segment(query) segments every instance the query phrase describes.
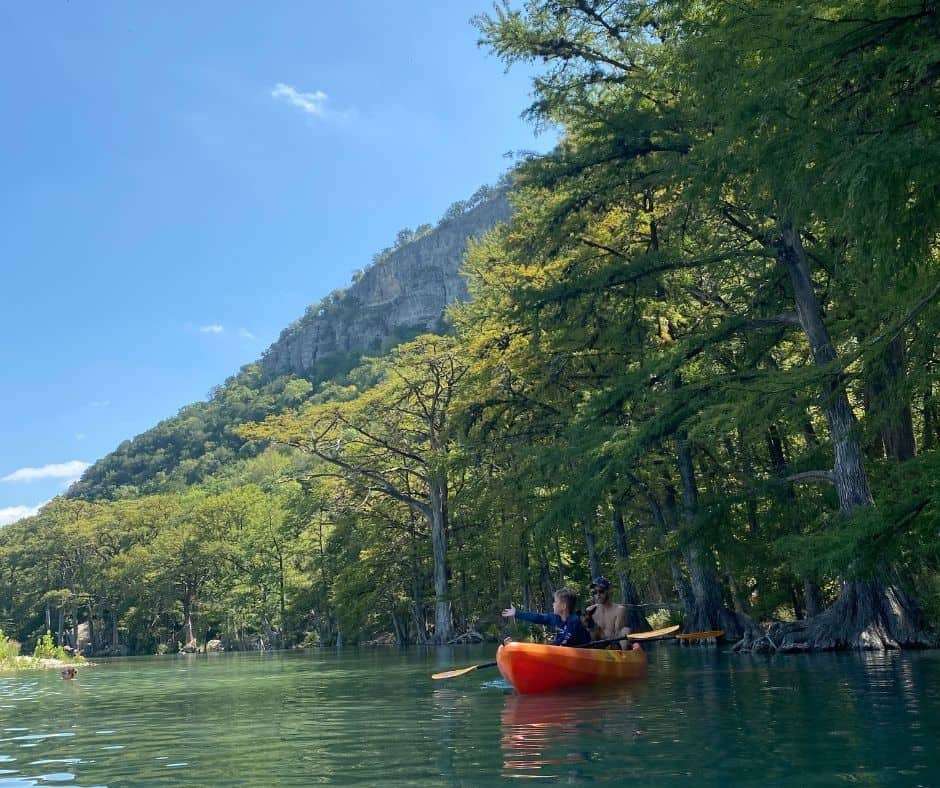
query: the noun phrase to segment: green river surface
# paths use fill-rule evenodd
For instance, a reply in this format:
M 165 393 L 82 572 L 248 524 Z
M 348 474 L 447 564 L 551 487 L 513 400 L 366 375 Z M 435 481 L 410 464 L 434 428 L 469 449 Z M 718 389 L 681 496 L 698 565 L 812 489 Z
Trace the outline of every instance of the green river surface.
M 516 780 L 565 783 L 600 782 L 670 786 L 767 785 L 940 785 L 940 652 L 754 657 L 729 655 L 715 648 L 681 648 L 671 643 L 651 647 L 649 678 L 596 691 L 575 691 L 537 696 L 517 696 L 492 668 L 452 681 L 431 682 L 430 672 L 492 658 L 492 646 L 424 651 L 377 650 L 234 654 L 119 659 L 81 670 L 76 682 L 63 681 L 56 672 L 0 674 L 0 787 L 44 785 L 309 785 L 321 783 L 384 785 L 484 785 Z

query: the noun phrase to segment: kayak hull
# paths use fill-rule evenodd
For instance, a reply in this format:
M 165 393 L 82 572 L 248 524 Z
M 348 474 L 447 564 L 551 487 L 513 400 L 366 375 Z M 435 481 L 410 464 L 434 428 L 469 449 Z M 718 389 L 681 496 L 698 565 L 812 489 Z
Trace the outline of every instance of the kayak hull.
M 502 675 L 521 694 L 541 693 L 560 689 L 642 678 L 647 674 L 647 657 L 643 651 L 626 651 L 576 648 L 539 644 L 511 642 L 500 647 L 496 654 L 497 665 Z

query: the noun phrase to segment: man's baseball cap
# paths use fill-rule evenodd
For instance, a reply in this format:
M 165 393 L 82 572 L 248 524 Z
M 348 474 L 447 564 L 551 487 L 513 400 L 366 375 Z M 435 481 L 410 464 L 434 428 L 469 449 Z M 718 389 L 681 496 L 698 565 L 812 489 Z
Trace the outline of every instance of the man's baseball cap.
M 590 588 L 596 588 L 599 590 L 610 590 L 611 584 L 609 580 L 602 576 L 600 576 L 593 579 L 592 583 L 590 584 Z

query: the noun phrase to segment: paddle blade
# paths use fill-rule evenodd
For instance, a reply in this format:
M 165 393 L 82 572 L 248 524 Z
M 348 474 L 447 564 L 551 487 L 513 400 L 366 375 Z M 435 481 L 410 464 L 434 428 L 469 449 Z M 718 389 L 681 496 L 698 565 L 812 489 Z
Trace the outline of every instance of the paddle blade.
M 680 630 L 680 624 L 668 627 L 641 633 L 632 633 L 628 636 L 631 641 L 645 641 L 668 637 L 672 636 Z
M 439 680 L 455 678 L 462 676 L 479 669 L 495 666 L 497 662 L 490 662 L 453 670 L 432 674 L 431 678 L 434 680 Z
M 724 635 L 724 630 L 712 630 L 710 631 L 694 632 L 681 634 L 676 636 L 676 640 L 688 641 L 705 639 L 718 638 Z

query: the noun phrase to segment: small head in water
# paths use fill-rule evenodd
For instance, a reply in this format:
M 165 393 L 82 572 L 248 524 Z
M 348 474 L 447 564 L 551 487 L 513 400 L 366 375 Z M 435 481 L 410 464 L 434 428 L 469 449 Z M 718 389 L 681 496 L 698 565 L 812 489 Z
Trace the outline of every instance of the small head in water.
M 77 670 L 73 667 L 66 667 L 61 670 L 61 676 L 64 680 L 68 680 L 75 679 L 77 675 Z

